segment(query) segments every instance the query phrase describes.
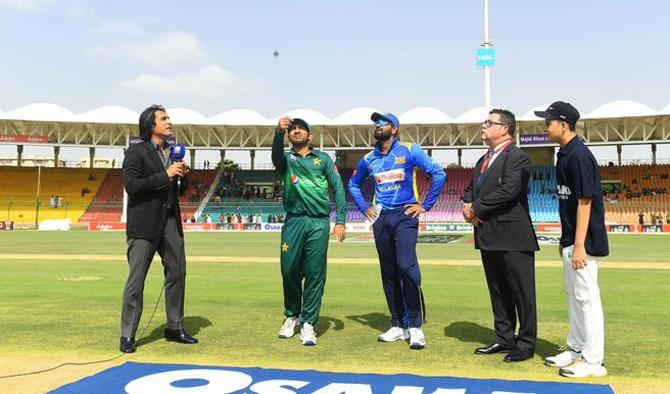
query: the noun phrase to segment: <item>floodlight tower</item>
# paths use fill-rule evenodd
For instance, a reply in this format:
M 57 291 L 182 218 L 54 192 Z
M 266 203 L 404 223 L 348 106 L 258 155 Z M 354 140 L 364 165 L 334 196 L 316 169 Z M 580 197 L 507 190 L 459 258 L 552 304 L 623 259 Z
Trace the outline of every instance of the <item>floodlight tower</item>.
M 484 0 L 484 40 L 482 45 L 484 48 L 484 56 L 478 56 L 478 64 L 484 67 L 485 83 L 485 106 L 490 107 L 491 105 L 491 68 L 495 63 L 495 53 L 492 48 L 493 45 L 490 32 L 489 0 Z

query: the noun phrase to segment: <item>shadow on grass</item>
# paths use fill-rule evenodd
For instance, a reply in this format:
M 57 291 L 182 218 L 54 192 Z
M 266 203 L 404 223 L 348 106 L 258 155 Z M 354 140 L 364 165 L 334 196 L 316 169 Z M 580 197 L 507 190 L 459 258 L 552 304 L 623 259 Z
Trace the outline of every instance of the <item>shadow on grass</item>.
M 387 330 L 390 326 L 391 319 L 390 315 L 382 313 L 375 312 L 362 315 L 345 316 L 349 319 L 353 321 L 370 327 L 378 331 L 383 332 Z
M 344 322 L 339 319 L 331 317 L 321 316 L 315 327 L 315 329 L 319 336 L 324 335 L 331 327 L 335 331 L 340 331 L 344 329 Z
M 496 336 L 494 330 L 482 326 L 476 323 L 460 321 L 462 322 L 455 322 L 444 328 L 445 336 L 457 339 L 462 342 L 473 343 L 477 345 L 487 345 L 495 341 Z M 558 345 L 548 341 L 538 338 L 536 344 L 535 353 L 543 358 L 557 353 Z
M 189 335 L 196 336 L 200 331 L 202 329 L 206 327 L 212 326 L 212 322 L 208 319 L 200 316 L 190 316 L 184 318 L 184 329 Z M 141 338 L 137 342 L 137 347 L 143 346 L 162 339 L 164 338 L 164 331 L 166 327 L 166 323 L 153 330 L 149 335 Z

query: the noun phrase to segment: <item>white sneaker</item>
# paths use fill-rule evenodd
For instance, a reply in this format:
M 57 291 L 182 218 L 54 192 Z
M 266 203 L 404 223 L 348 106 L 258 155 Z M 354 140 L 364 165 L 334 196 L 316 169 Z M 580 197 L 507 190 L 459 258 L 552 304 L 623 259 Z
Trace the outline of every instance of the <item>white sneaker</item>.
M 391 342 L 401 340 L 405 340 L 409 339 L 409 334 L 408 330 L 400 327 L 396 326 L 392 327 L 384 333 L 378 336 L 378 342 Z
M 569 366 L 559 370 L 560 375 L 570 378 L 600 377 L 607 376 L 607 369 L 601 364 L 592 364 L 587 362 L 582 358 Z
M 280 330 L 279 334 L 279 338 L 283 339 L 287 339 L 293 337 L 295 333 L 295 330 L 297 326 L 299 321 L 297 317 L 288 317 L 285 321 Z
M 410 348 L 418 350 L 424 348 L 426 343 L 424 334 L 421 328 L 409 328 L 410 344 Z
M 581 358 L 581 353 L 575 351 L 571 349 L 567 349 L 557 355 L 544 358 L 545 365 L 552 367 L 556 367 L 561 368 L 569 366 Z
M 303 323 L 301 330 L 300 336 L 303 346 L 315 346 L 317 343 L 317 338 L 312 324 L 308 323 Z

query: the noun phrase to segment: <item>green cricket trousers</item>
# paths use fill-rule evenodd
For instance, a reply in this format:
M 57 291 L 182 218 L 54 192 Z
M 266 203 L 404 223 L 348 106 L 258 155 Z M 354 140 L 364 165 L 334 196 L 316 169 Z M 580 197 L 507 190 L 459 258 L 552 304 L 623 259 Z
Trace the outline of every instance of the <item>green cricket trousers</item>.
M 301 322 L 314 324 L 318 321 L 326 279 L 327 267 L 327 253 L 329 240 L 330 224 L 328 216 L 323 218 L 289 214 L 282 228 L 281 245 L 281 269 L 283 280 L 284 301 L 286 317 L 294 317 L 301 316 Z

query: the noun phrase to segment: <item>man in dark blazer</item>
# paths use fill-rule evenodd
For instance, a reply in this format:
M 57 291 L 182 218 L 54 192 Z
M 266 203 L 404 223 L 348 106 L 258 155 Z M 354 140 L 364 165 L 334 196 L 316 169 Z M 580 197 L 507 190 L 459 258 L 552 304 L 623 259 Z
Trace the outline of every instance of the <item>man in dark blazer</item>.
M 463 213 L 466 220 L 474 225 L 475 247 L 480 250 L 493 310 L 496 339 L 492 344 L 475 350 L 476 354 L 492 354 L 506 352 L 505 361 L 509 362 L 522 361 L 533 357 L 537 333 L 534 254 L 539 248 L 530 217 L 527 197 L 531 163 L 529 157 L 520 149 L 514 145 L 515 121 L 514 114 L 507 110 L 493 109 L 484 123 L 481 132 L 483 141 L 491 148 L 476 164 L 472 180 L 465 193 Z M 519 319 L 519 333 L 515 338 L 517 315 Z
M 123 181 L 128 196 L 127 219 L 127 234 L 129 273 L 123 296 L 122 323 L 122 332 L 120 340 L 120 351 L 127 353 L 135 352 L 135 336 L 142 312 L 144 283 L 150 265 L 156 252 L 161 256 L 165 278 L 165 293 L 167 324 L 164 335 L 167 340 L 188 344 L 194 344 L 198 341 L 184 331 L 184 300 L 186 268 L 184 241 L 178 195 L 186 182 L 177 182 L 188 173 L 188 168 L 184 163 L 171 161 L 171 148 L 167 141 L 172 135 L 172 123 L 164 108 L 156 104 L 144 110 L 140 116 L 139 123 L 140 137 L 144 142 L 128 147 L 123 164 Z

